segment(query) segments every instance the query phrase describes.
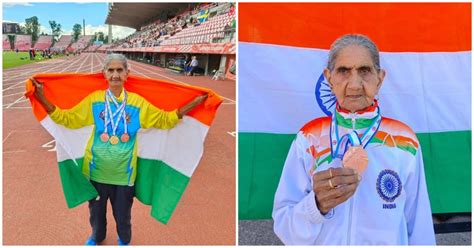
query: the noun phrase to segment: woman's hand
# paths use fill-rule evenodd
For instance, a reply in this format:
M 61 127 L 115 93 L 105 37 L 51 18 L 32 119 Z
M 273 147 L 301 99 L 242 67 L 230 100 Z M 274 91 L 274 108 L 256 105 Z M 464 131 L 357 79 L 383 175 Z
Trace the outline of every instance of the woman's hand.
M 177 114 L 179 119 L 180 119 L 187 113 L 203 102 L 208 97 L 208 93 L 205 93 L 205 94 L 198 96 L 195 98 L 190 102 L 184 106 L 179 109 L 178 108 Z
M 31 79 L 35 87 L 35 89 L 34 94 L 36 98 L 45 109 L 48 114 L 53 113 L 56 107 L 50 102 L 48 100 L 45 96 L 44 93 L 43 84 L 37 81 L 36 79 L 32 78 Z
M 34 78 L 29 79 L 32 81 L 34 86 L 35 86 L 35 90 L 34 92 L 35 96 L 44 96 L 43 84 L 39 82 Z
M 355 170 L 348 168 L 330 168 L 330 169 L 318 172 L 313 177 L 313 190 L 315 193 L 317 207 L 323 215 L 328 213 L 330 209 L 331 209 L 344 202 L 352 196 L 356 190 L 360 179 L 360 177 Z

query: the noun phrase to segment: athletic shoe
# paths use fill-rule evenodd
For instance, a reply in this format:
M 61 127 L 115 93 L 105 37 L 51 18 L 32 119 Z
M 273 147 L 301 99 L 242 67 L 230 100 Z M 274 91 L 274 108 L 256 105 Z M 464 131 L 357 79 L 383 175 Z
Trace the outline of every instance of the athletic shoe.
M 96 241 L 91 237 L 89 237 L 85 244 L 85 245 L 89 246 L 93 246 L 97 245 Z
M 130 244 L 128 243 L 124 243 L 119 237 L 118 239 L 118 245 L 121 246 L 127 246 Z

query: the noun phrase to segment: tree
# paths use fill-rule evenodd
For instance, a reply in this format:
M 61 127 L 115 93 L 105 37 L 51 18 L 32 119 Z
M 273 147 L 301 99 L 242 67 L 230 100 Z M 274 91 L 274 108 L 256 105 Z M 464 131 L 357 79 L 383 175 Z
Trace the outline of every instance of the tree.
M 8 35 L 9 45 L 10 43 L 10 49 L 12 50 L 14 49 L 14 45 L 15 39 L 16 38 L 15 35 Z
M 35 16 L 25 19 L 26 25 L 25 23 L 26 34 L 28 34 L 32 35 L 32 41 L 33 45 L 37 40 L 38 38 L 38 34 L 40 29 L 40 25 L 37 17 Z
M 62 32 L 61 28 L 61 24 L 60 24 L 53 20 L 52 22 L 50 19 L 49 23 L 51 28 L 53 39 L 53 46 L 59 39 L 59 34 L 60 36 Z
M 23 25 L 20 25 L 20 29 L 18 34 L 27 34 L 26 29 L 27 28 Z
M 74 41 L 74 42 L 78 42 L 77 41 L 80 35 L 82 30 L 82 26 L 79 24 L 74 24 L 73 29 L 73 33 L 72 33 Z

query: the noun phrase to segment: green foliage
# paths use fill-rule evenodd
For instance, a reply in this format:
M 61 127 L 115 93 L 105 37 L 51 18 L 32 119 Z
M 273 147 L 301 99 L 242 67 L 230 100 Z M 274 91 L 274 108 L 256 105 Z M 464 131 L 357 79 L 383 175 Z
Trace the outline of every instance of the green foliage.
M 80 35 L 82 30 L 82 26 L 79 24 L 74 24 L 73 29 L 73 38 L 74 42 L 78 42 L 77 41 Z
M 12 49 L 14 49 L 15 35 L 8 35 L 9 45 L 10 43 L 10 49 L 14 50 Z
M 61 24 L 60 24 L 53 20 L 50 20 L 49 23 L 52 31 L 53 41 L 53 46 L 59 39 L 59 37 L 63 31 L 61 29 Z
M 26 19 L 25 20 L 25 28 L 26 34 L 28 34 L 32 35 L 32 42 L 33 44 L 37 41 L 40 28 L 40 23 L 39 25 L 38 17 L 34 16 Z

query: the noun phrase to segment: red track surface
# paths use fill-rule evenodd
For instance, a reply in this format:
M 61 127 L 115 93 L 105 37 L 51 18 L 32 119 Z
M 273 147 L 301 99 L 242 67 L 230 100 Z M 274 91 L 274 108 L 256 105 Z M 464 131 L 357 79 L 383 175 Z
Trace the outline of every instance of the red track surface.
M 68 209 L 62 192 L 55 152 L 50 150 L 55 146 L 53 139 L 34 117 L 28 102 L 22 95 L 24 91 L 24 80 L 35 73 L 58 72 L 97 72 L 101 70 L 105 54 L 85 54 L 31 64 L 3 71 L 3 245 L 82 245 L 91 232 L 88 220 L 88 205 L 84 204 L 73 209 Z M 189 184 L 168 225 L 163 225 L 152 218 L 149 213 L 151 209 L 135 200 L 132 212 L 132 245 L 212 245 L 234 245 L 236 229 L 235 178 L 235 81 L 214 81 L 205 76 L 193 77 L 183 77 L 165 69 L 130 61 L 132 74 L 211 88 L 226 99 L 219 109 L 214 122 L 209 131 L 205 144 L 204 155 Z M 111 208 L 109 203 L 108 216 L 108 231 L 106 240 L 100 244 L 117 245 L 117 239 Z

